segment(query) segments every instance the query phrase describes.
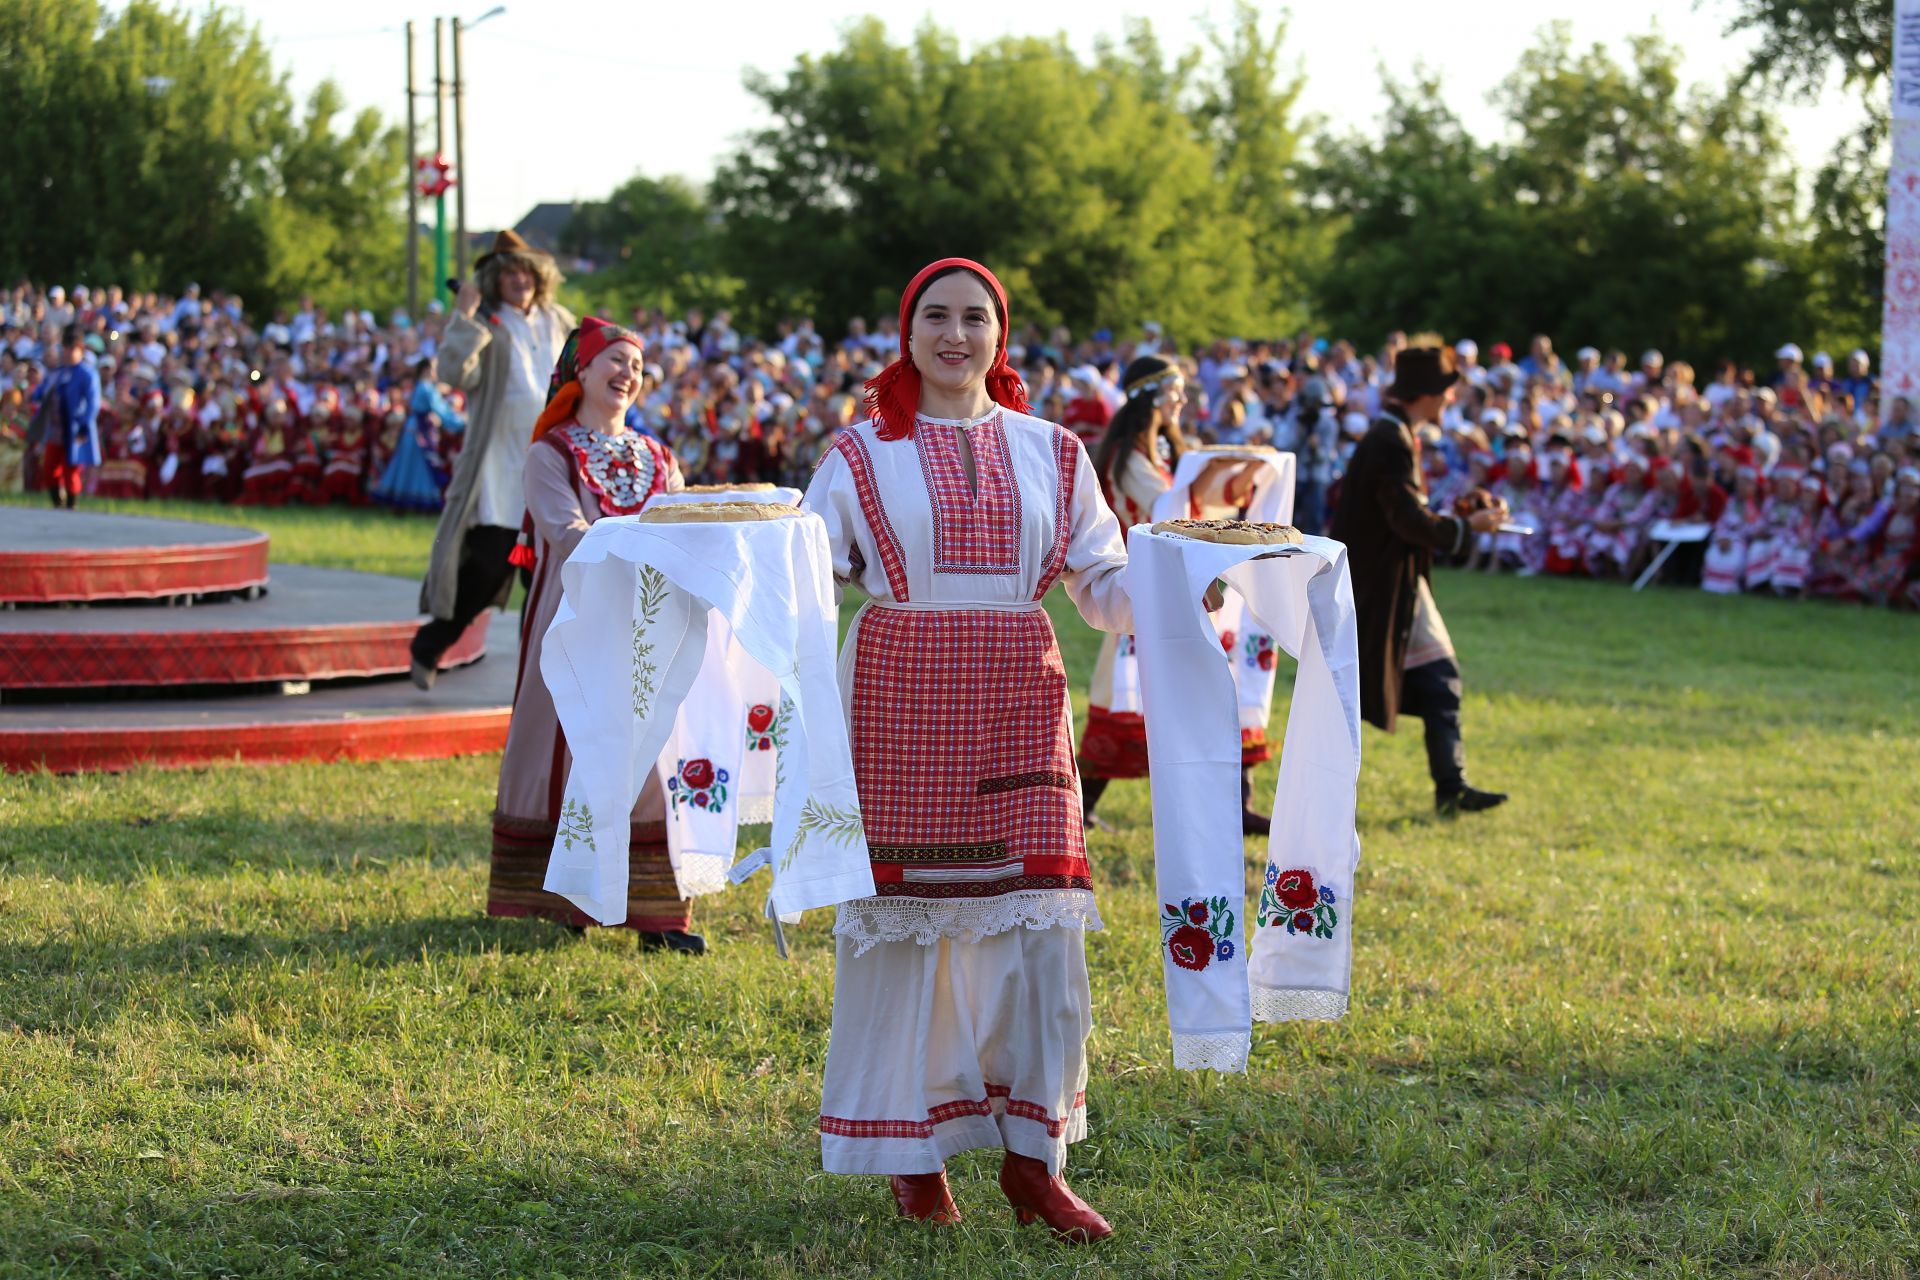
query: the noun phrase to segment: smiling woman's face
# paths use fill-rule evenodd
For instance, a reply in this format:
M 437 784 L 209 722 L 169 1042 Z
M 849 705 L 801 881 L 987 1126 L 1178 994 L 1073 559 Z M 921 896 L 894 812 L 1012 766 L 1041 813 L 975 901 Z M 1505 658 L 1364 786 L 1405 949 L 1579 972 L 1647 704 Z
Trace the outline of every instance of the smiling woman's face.
M 984 282 L 970 271 L 961 270 L 937 279 L 924 290 L 913 312 L 910 345 L 911 359 L 924 381 L 949 393 L 957 393 L 984 383 L 997 351 L 1001 328 L 993 298 Z
M 644 351 L 629 342 L 613 342 L 579 372 L 583 402 L 611 416 L 621 416 L 632 404 L 640 391 L 645 365 Z

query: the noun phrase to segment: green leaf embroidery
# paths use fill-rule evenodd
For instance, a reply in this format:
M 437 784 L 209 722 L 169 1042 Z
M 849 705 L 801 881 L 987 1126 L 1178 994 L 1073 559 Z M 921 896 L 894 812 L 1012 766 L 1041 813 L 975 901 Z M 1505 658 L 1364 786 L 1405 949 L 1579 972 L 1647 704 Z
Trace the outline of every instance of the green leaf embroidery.
M 776 771 L 775 788 L 776 796 L 784 784 L 787 758 L 787 747 L 794 704 L 783 690 L 771 734 L 776 752 Z
M 667 581 L 660 571 L 650 566 L 640 568 L 637 601 L 641 617 L 632 624 L 632 710 L 637 717 L 644 719 L 650 715 L 653 700 L 657 693 L 658 668 L 652 657 L 654 645 L 644 637 L 657 620 L 666 599 Z
M 592 817 L 588 805 L 582 801 L 569 799 L 563 806 L 556 835 L 567 850 L 572 851 L 577 842 L 590 851 L 598 851 L 591 833 Z
M 816 834 L 834 843 L 849 844 L 864 839 L 864 827 L 858 807 L 845 807 L 823 804 L 810 797 L 804 804 L 796 832 L 781 861 L 780 870 L 787 871 L 807 838 Z

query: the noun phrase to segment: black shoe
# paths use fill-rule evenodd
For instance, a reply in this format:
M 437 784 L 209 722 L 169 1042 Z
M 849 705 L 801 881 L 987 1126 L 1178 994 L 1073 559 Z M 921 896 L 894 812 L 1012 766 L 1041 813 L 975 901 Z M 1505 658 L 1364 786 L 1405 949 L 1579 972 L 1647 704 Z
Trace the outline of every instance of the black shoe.
M 639 946 L 642 951 L 652 951 L 663 950 L 690 955 L 704 955 L 707 949 L 704 938 L 700 935 L 679 930 L 667 931 L 638 931 Z
M 409 675 L 412 683 L 421 691 L 431 691 L 434 687 L 438 674 L 437 668 L 421 662 L 415 657 L 411 662 Z
M 1271 819 L 1252 810 L 1251 803 L 1252 791 L 1249 766 L 1242 765 L 1242 798 L 1243 804 L 1242 825 L 1243 835 L 1260 835 L 1269 834 L 1271 829 Z
M 1436 810 L 1441 816 L 1451 817 L 1463 812 L 1479 812 L 1494 808 L 1506 802 L 1509 798 L 1507 794 L 1483 791 L 1464 784 L 1459 791 L 1436 795 Z

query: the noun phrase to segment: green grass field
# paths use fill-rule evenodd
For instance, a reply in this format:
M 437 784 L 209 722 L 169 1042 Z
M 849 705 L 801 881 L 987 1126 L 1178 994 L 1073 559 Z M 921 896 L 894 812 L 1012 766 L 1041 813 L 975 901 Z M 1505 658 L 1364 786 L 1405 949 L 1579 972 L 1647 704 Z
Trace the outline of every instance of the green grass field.
M 1920 621 L 1853 609 L 1443 573 L 1435 588 L 1465 659 L 1472 776 L 1516 794 L 1500 812 L 1448 824 L 1433 820 L 1417 733 L 1365 737 L 1353 1011 L 1341 1024 L 1260 1027 L 1246 1077 L 1177 1074 L 1171 1069 L 1158 957 L 1145 783 L 1118 783 L 1102 808 L 1122 829 L 1090 836 L 1108 929 L 1090 939 L 1095 1005 L 1089 1139 L 1071 1154 L 1070 1179 L 1119 1229 L 1103 1246 L 1075 1250 L 1011 1223 L 984 1152 L 954 1162 L 963 1227 L 935 1233 L 899 1222 L 879 1181 L 821 1175 L 813 1126 L 831 1005 L 831 935 L 819 913 L 797 932 L 792 962 L 776 959 L 751 887 L 695 908 L 716 950 L 705 959 L 639 957 L 624 935 L 575 940 L 550 927 L 482 917 L 495 759 L 0 779 L 0 1276 L 1153 1276 L 1640 1276 L 1913 1277 L 1920 1258 Z M 240 515 L 273 533 L 279 558 L 417 574 L 431 521 L 291 512 Z M 1057 612 L 1070 665 L 1084 683 L 1095 637 Z

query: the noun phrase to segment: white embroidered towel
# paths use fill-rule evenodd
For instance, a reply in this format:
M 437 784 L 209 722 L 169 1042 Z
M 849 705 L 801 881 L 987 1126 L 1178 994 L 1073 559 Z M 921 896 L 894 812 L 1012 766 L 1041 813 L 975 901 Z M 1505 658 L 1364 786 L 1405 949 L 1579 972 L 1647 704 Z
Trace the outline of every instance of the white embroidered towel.
M 1210 450 L 1186 452 L 1178 462 L 1172 487 L 1154 503 L 1154 521 L 1186 518 L 1194 484 L 1207 464 L 1223 457 L 1252 459 L 1265 463 L 1256 473 L 1247 518 L 1254 521 L 1291 524 L 1295 497 L 1295 457 L 1291 452 Z M 1228 655 L 1238 693 L 1240 728 L 1265 732 L 1269 725 L 1277 661 L 1274 639 L 1247 610 L 1238 593 L 1230 593 L 1224 607 L 1213 617 Z M 1209 518 L 1233 514 L 1228 510 L 1209 503 L 1202 512 Z
M 1351 962 L 1351 894 L 1359 852 L 1354 817 L 1360 750 L 1357 632 L 1344 545 L 1312 536 L 1303 545 L 1275 547 L 1222 545 L 1163 535 L 1136 526 L 1129 534 L 1129 577 L 1146 714 L 1163 965 L 1176 1068 L 1244 1070 L 1253 1019 L 1338 1018 L 1346 1008 Z M 1299 662 L 1274 801 L 1274 822 L 1250 957 L 1244 953 L 1244 841 L 1240 829 L 1238 701 L 1232 675 L 1202 601 L 1207 586 L 1221 577 L 1242 596 L 1253 619 Z
M 546 634 L 541 667 L 569 742 L 577 745 L 562 804 L 563 840 L 556 842 L 545 885 L 605 925 L 625 921 L 628 836 L 626 817 L 667 742 L 675 717 L 706 663 L 709 609 L 724 616 L 744 653 L 777 677 L 788 730 L 778 760 L 769 912 L 786 915 L 868 896 L 874 891 L 835 669 L 836 617 L 825 528 L 816 515 L 776 520 L 687 524 L 644 524 L 631 517 L 597 521 L 562 567 L 563 599 Z
M 703 662 L 697 679 L 674 714 L 672 730 L 655 768 L 666 800 L 666 831 L 669 854 L 682 898 L 724 891 L 734 858 L 745 790 L 745 708 L 742 684 L 746 665 L 766 674 L 734 639 L 730 625 L 718 610 L 708 610 Z
M 690 751 L 708 750 L 717 765 L 722 755 L 739 763 L 730 766 L 727 847 L 731 851 L 736 825 L 772 823 L 778 741 L 784 732 L 777 719 L 781 698 L 778 678 L 744 653 L 720 614 L 710 614 L 709 626 L 724 629 L 726 660 L 740 705 L 740 716 L 731 704 L 724 707 L 709 702 L 697 688 L 689 701 L 702 702 L 714 727 L 745 717 L 739 751 L 723 750 L 711 734 L 690 746 L 692 735 L 678 732 L 659 762 L 663 786 L 673 777 L 678 762 Z M 663 492 L 648 499 L 647 507 L 694 502 L 748 502 L 799 505 L 803 496 L 798 489 L 777 486 L 771 489 L 682 490 Z M 669 845 L 679 871 L 681 854 L 675 839 L 676 825 L 669 820 Z M 681 876 L 682 892 L 688 891 L 685 876 Z M 684 724 L 688 711 L 683 707 L 681 718 Z

